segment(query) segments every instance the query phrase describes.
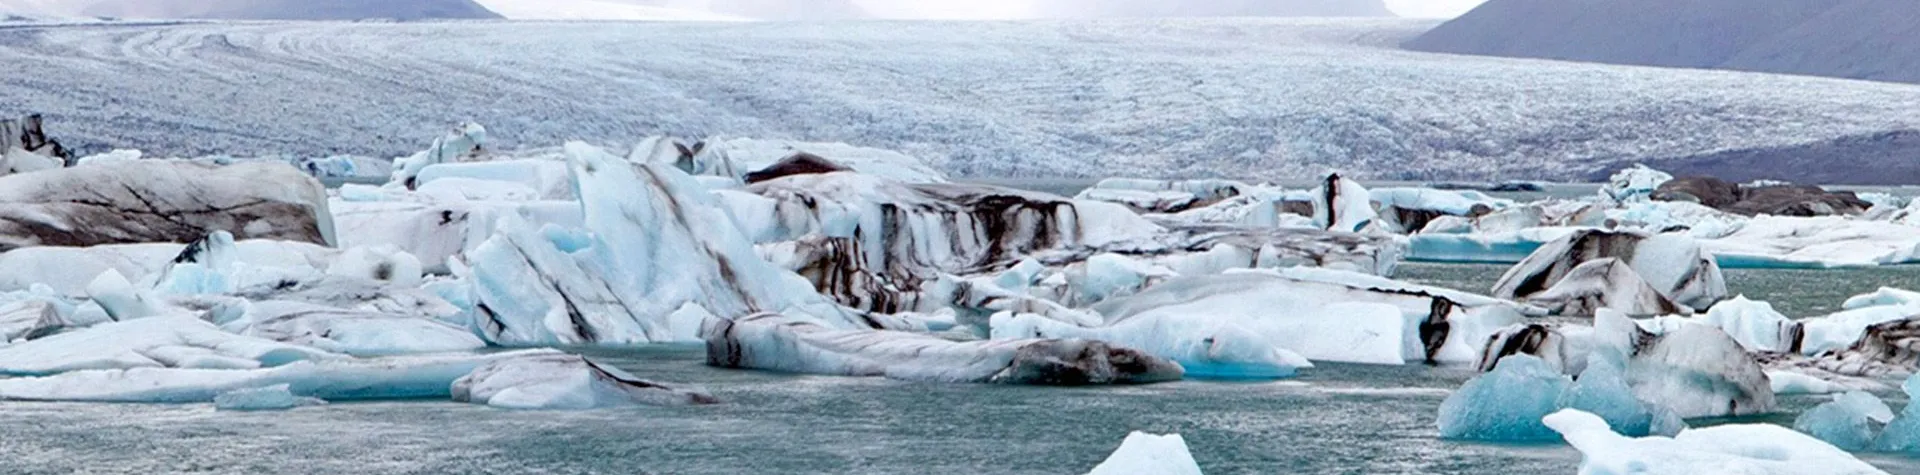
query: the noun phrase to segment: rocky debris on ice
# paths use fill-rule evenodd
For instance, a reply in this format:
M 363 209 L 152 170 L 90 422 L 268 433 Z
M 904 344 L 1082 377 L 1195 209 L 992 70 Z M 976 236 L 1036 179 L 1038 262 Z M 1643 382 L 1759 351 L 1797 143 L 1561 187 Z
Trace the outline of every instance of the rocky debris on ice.
M 854 170 L 814 154 L 803 152 L 799 152 L 766 167 L 746 174 L 743 178 L 744 183 L 750 185 L 772 180 L 788 176 L 842 172 L 850 172 Z
M 1833 445 L 1783 427 L 1769 424 L 1733 424 L 1685 430 L 1671 437 L 1659 436 L 1632 438 L 1617 433 L 1599 416 L 1568 408 L 1543 417 L 1544 424 L 1559 434 L 1584 456 L 1579 473 L 1618 473 L 1669 474 L 1728 473 L 1780 475 L 1832 474 L 1837 475 L 1886 474 Z
M 855 146 L 843 143 L 819 143 L 743 138 L 711 139 L 691 145 L 671 146 L 642 144 L 630 158 L 647 164 L 663 161 L 662 157 L 671 156 L 676 163 L 686 163 L 681 169 L 695 175 L 721 176 L 750 183 L 771 179 L 772 175 L 763 175 L 760 180 L 748 179 L 747 174 L 778 168 L 775 164 L 803 155 L 824 159 L 831 164 L 863 174 L 911 184 L 940 183 L 948 181 L 944 175 L 918 158 L 895 151 Z M 773 175 L 785 175 L 791 173 L 781 172 Z
M 1107 178 L 1076 195 L 1074 199 L 1111 202 L 1126 205 L 1133 210 L 1144 213 L 1179 213 L 1193 209 L 1206 207 L 1251 192 L 1255 187 L 1240 182 L 1225 180 L 1162 180 L 1119 178 Z
M 1614 258 L 1625 263 L 1630 272 L 1615 272 L 1611 267 L 1587 269 L 1585 282 L 1577 282 L 1579 289 L 1568 289 L 1563 293 L 1571 295 L 1597 293 L 1602 295 L 1601 301 L 1644 302 L 1634 294 L 1646 285 L 1673 302 L 1690 310 L 1704 310 L 1727 296 L 1726 284 L 1714 257 L 1692 238 L 1674 234 L 1648 235 L 1640 232 L 1589 230 L 1574 231 L 1541 247 L 1506 272 L 1496 284 L 1493 293 L 1496 297 L 1529 300 L 1548 292 L 1584 264 L 1600 259 Z M 1624 278 L 1621 274 L 1637 274 L 1639 282 Z
M 305 406 L 325 405 L 326 401 L 320 399 L 297 396 L 290 391 L 291 384 L 281 384 L 272 386 L 256 388 L 239 389 L 219 394 L 213 401 L 217 411 L 266 411 L 285 410 Z
M 1355 181 L 1340 177 L 1338 174 L 1330 174 L 1319 186 L 1310 192 L 1313 208 L 1312 218 L 1317 228 L 1332 231 L 1357 232 L 1363 229 L 1378 217 L 1378 212 L 1374 207 L 1368 190 Z
M 1913 374 L 1920 369 L 1920 317 L 1907 312 L 1907 316 L 1865 327 L 1858 340 L 1849 346 L 1819 353 L 1813 364 L 1820 369 L 1843 375 L 1884 377 L 1897 377 Z M 1818 330 L 1827 321 L 1811 321 L 1802 323 L 1807 325 L 1810 340 L 1815 333 L 1827 335 L 1828 331 Z M 1891 310 L 1913 310 L 1909 308 L 1892 307 Z
M 1179 434 L 1157 435 L 1137 431 L 1129 434 L 1120 446 L 1106 459 L 1086 475 L 1203 475 L 1183 438 Z
M 763 313 L 736 318 L 710 317 L 703 326 L 709 365 L 728 368 L 746 368 L 797 373 L 855 376 L 879 376 L 910 381 L 1061 385 L 1141 384 L 1180 380 L 1184 371 L 1178 363 L 1137 350 L 1090 340 L 1062 339 L 1004 339 L 957 342 L 922 333 L 876 330 L 845 330 L 829 328 L 809 318 Z
M 1694 202 L 1719 210 L 1746 216 L 1764 215 L 1781 216 L 1803 216 L 1860 215 L 1873 205 L 1861 199 L 1855 193 L 1846 191 L 1832 192 L 1815 186 L 1782 184 L 1764 184 L 1757 186 L 1744 186 L 1711 177 L 1681 177 L 1664 182 L 1651 196 L 1653 200 Z
M 617 368 L 603 365 L 578 355 L 554 353 L 543 353 L 491 361 L 454 381 L 451 388 L 452 400 L 512 409 L 564 409 L 575 410 L 634 405 L 652 405 L 656 406 L 714 404 L 720 400 L 701 390 L 643 380 Z
M 244 163 L 227 166 L 213 166 L 177 161 L 134 161 L 107 165 L 82 166 L 0 177 L 0 251 L 33 246 L 90 246 L 104 244 L 195 241 L 213 230 L 228 230 L 241 239 L 270 239 L 330 245 L 337 244 L 324 190 L 316 180 L 283 163 Z
M 1646 282 L 1637 272 L 1620 259 L 1611 257 L 1585 261 L 1569 271 L 1550 287 L 1526 297 L 1527 302 L 1545 307 L 1558 315 L 1584 316 L 1593 315 L 1600 309 L 1609 309 L 1632 315 L 1666 315 L 1680 313 L 1680 307 Z
M 1382 226 L 1390 231 L 1402 234 L 1413 234 L 1420 233 L 1433 223 L 1443 217 L 1470 220 L 1489 215 L 1497 211 L 1515 206 L 1511 200 L 1499 199 L 1474 191 L 1439 190 L 1428 188 L 1375 188 L 1368 191 L 1370 199 L 1378 209 Z

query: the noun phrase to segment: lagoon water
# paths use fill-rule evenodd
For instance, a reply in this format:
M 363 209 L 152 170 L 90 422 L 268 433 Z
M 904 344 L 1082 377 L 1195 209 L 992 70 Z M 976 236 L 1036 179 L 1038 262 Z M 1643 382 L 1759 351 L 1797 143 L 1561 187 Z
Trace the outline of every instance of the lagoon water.
M 1182 433 L 1207 474 L 1572 474 L 1580 454 L 1559 444 L 1501 445 L 1438 440 L 1433 420 L 1442 399 L 1473 374 L 1465 368 L 1323 364 L 1292 380 L 1257 383 L 1193 381 L 1138 387 L 1058 388 L 907 383 L 880 379 L 788 375 L 707 368 L 698 347 L 655 347 L 629 350 L 584 350 L 591 356 L 651 379 L 702 384 L 727 403 L 711 407 L 618 409 L 579 412 L 511 411 L 437 401 L 346 403 L 274 413 L 218 413 L 209 405 L 130 405 L 0 402 L 0 473 L 232 473 L 471 474 L 483 473 L 758 474 L 1082 474 L 1107 456 L 1131 430 Z M 1915 268 L 1829 271 L 1730 271 L 1731 285 L 1754 298 L 1774 299 L 1791 315 L 1810 315 L 1838 305 L 1840 297 L 1886 285 L 1911 285 Z M 1472 290 L 1487 288 L 1503 267 L 1406 264 L 1400 277 Z M 1920 457 L 1870 453 L 1866 459 L 1895 474 L 1920 474 Z M 1755 420 L 1790 425 L 1794 414 L 1822 401 L 1822 397 L 1783 397 L 1784 413 Z M 1880 392 L 1897 409 L 1907 402 L 1893 391 Z

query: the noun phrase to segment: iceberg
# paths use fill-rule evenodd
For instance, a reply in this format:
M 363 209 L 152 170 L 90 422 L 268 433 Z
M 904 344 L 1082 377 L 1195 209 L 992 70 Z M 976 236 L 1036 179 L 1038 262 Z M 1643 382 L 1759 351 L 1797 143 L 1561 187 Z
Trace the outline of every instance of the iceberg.
M 1894 417 L 1892 410 L 1881 400 L 1869 393 L 1860 390 L 1834 395 L 1831 401 L 1815 407 L 1801 414 L 1794 422 L 1794 429 L 1813 436 L 1844 450 L 1856 451 L 1868 449 L 1874 441 L 1874 425 L 1889 423 Z
M 165 276 L 182 260 L 201 265 L 194 276 L 181 276 L 187 290 L 222 290 L 278 280 L 284 277 L 319 274 L 338 251 L 310 243 L 266 240 L 246 240 L 233 243 L 238 257 L 231 260 L 248 266 L 215 273 L 197 258 L 189 258 L 188 245 L 173 243 L 120 244 L 83 247 L 29 247 L 0 253 L 0 292 L 28 290 L 37 285 L 44 285 L 57 295 L 72 297 L 84 296 L 88 285 L 108 270 L 115 270 L 131 283 L 152 284 L 166 294 L 174 278 Z M 196 240 L 205 239 L 215 233 L 202 234 Z
M 471 351 L 483 348 L 487 345 L 468 330 L 427 318 L 343 309 L 297 302 L 277 301 L 252 302 L 241 319 L 227 324 L 225 328 L 237 334 L 304 346 L 335 353 L 361 356 Z
M 1765 372 L 1768 377 L 1773 392 L 1777 395 L 1826 394 L 1841 392 L 1847 389 L 1842 385 L 1836 384 L 1827 380 L 1799 372 L 1782 370 L 1778 371 L 1769 370 Z
M 280 366 L 300 361 L 333 359 L 339 356 L 316 349 L 228 333 L 207 322 L 188 317 L 156 317 L 103 324 L 0 347 L 0 375 L 28 376 L 47 375 L 83 370 L 150 368 L 245 369 Z
M 1907 290 L 1887 287 L 1882 287 L 1874 292 L 1853 296 L 1844 301 L 1841 309 L 1850 310 L 1881 306 L 1911 306 L 1920 303 L 1920 292 L 1916 292 Z
M 291 392 L 289 384 L 282 384 L 267 387 L 240 389 L 218 394 L 213 401 L 217 410 L 224 411 L 262 411 L 285 410 L 305 406 L 323 405 L 327 402 L 321 399 L 296 396 Z
M 1559 409 L 1559 400 L 1573 382 L 1541 360 L 1530 355 L 1518 355 L 1501 359 L 1494 370 L 1472 379 L 1448 396 L 1441 405 L 1437 422 L 1442 438 L 1506 441 L 1552 440 L 1556 434 L 1541 422 L 1543 417 Z
M 1736 230 L 1723 236 L 1701 240 L 1699 244 L 1729 268 L 1834 268 L 1865 267 L 1920 262 L 1920 227 L 1835 216 L 1808 217 L 1760 216 L 1748 220 Z
M 389 186 L 399 186 L 409 189 L 415 189 L 419 184 L 418 175 L 431 165 L 454 162 L 473 161 L 485 154 L 486 129 L 478 123 L 467 122 L 455 127 L 445 135 L 435 139 L 429 148 L 407 157 L 396 158 Z
M 1680 307 L 1646 282 L 1630 267 L 1618 258 L 1602 258 L 1583 262 L 1569 271 L 1550 287 L 1527 297 L 1527 302 L 1546 307 L 1556 315 L 1575 316 L 1591 316 L 1601 309 L 1609 309 L 1631 315 L 1645 316 L 1674 314 L 1680 312 Z
M 1594 327 L 1521 324 L 1502 330 L 1487 341 L 1479 366 L 1486 371 L 1512 355 L 1537 356 L 1564 374 L 1582 374 L 1592 355 L 1618 353 L 1627 356 L 1625 376 L 1637 399 L 1658 406 L 1653 412 L 1670 411 L 1682 418 L 1760 414 L 1773 410 L 1775 401 L 1772 385 L 1755 357 L 1717 327 L 1694 324 L 1673 325 L 1660 334 L 1650 333 L 1617 311 L 1603 310 L 1596 315 Z
M 418 258 L 391 245 L 384 245 L 372 247 L 353 247 L 342 252 L 327 266 L 326 275 L 341 276 L 388 283 L 400 287 L 417 287 L 421 285 L 424 273 L 422 263 Z
M 1292 377 L 1301 369 L 1313 366 L 1308 359 L 1288 349 L 1278 347 L 1268 338 L 1231 322 L 1215 322 L 1200 318 L 1182 319 L 1138 319 L 1106 327 L 1088 328 L 1037 315 L 1005 312 L 991 316 L 991 339 L 1010 340 L 1029 338 L 1069 338 L 1103 341 L 1138 350 L 1179 363 L 1189 378 L 1221 379 L 1274 379 Z
M 1547 243 L 1557 241 L 1584 229 L 1568 227 L 1535 227 L 1508 231 L 1455 234 L 1451 233 L 1423 232 L 1410 237 L 1408 241 L 1407 259 L 1411 261 L 1465 263 L 1515 264 L 1525 260 Z
M 1625 203 L 1649 201 L 1653 193 L 1662 185 L 1674 179 L 1673 175 L 1639 164 L 1635 164 L 1612 175 L 1601 190 L 1602 196 L 1616 202 Z
M 1203 475 L 1182 437 L 1178 434 L 1156 435 L 1140 432 L 1133 432 L 1128 435 L 1119 448 L 1104 461 L 1086 475 Z
M 452 400 L 511 409 L 568 409 L 575 410 L 632 405 L 682 405 L 719 403 L 718 399 L 702 391 L 642 380 L 616 368 L 601 365 L 578 355 L 543 353 L 490 361 L 453 382 L 451 388 Z
M 1883 431 L 1873 444 L 1875 450 L 1890 452 L 1903 452 L 1909 454 L 1920 454 L 1920 373 L 1907 378 L 1901 387 L 1908 398 L 1908 404 L 1899 415 L 1886 425 Z
M 1347 232 L 1358 232 L 1370 224 L 1378 215 L 1372 204 L 1369 191 L 1356 182 L 1341 177 L 1337 174 L 1332 174 L 1325 179 L 1320 186 L 1312 191 L 1313 217 L 1316 227 L 1325 230 Z
M 123 243 L 196 241 L 210 230 L 228 230 L 241 239 L 269 239 L 329 245 L 337 244 L 324 188 L 313 178 L 283 163 L 254 162 L 217 166 L 181 161 L 144 160 L 104 165 L 58 169 L 0 177 L 0 252 L 30 246 L 88 246 Z
M 0 399 L 43 401 L 169 403 L 206 403 L 229 391 L 287 384 L 294 395 L 334 401 L 404 399 L 450 399 L 453 382 L 489 362 L 532 355 L 559 354 L 553 350 L 525 350 L 477 355 L 434 355 L 354 359 L 341 357 L 301 361 L 263 368 L 237 368 L 231 369 L 136 367 L 125 369 L 78 370 L 43 376 L 0 379 Z
M 861 173 L 903 183 L 947 183 L 945 175 L 917 158 L 895 151 L 855 146 L 843 143 L 820 143 L 744 138 L 708 139 L 697 153 L 687 154 L 686 172 L 697 175 L 720 175 L 743 181 L 747 172 L 768 169 L 781 161 L 803 153 L 823 158 Z M 629 158 L 672 156 L 678 161 L 680 153 L 667 154 L 655 151 L 655 146 L 644 143 L 635 148 L 635 154 Z M 658 163 L 657 159 L 641 159 L 642 163 Z
M 1543 418 L 1543 422 L 1583 454 L 1580 474 L 1672 474 L 1731 473 L 1765 475 L 1869 475 L 1886 473 L 1831 445 L 1786 428 L 1768 424 L 1735 424 L 1686 430 L 1673 437 L 1656 436 L 1632 438 L 1614 432 L 1601 417 L 1569 408 Z
M 1753 352 L 1778 353 L 1798 353 L 1804 341 L 1803 327 L 1777 311 L 1767 302 L 1749 300 L 1743 295 L 1713 305 L 1704 315 L 1698 315 L 1693 318 L 1701 323 L 1720 328 L 1742 346 Z
M 1899 377 L 1914 373 L 1916 367 L 1920 367 L 1920 344 L 1920 316 L 1911 316 L 1867 327 L 1857 342 L 1843 349 L 1821 353 L 1814 363 L 1816 367 L 1839 374 L 1862 376 L 1882 376 Z M 1813 331 L 1813 325 L 1820 322 L 1808 322 L 1810 335 Z
M 18 340 L 28 340 L 43 337 L 63 329 L 70 324 L 52 301 L 30 299 L 0 304 L 0 346 Z
M 994 383 L 1048 385 L 1143 384 L 1181 379 L 1183 371 L 1179 364 L 1133 349 L 1109 345 L 1099 341 L 1058 339 L 1020 339 L 956 342 L 925 334 L 882 330 L 836 330 L 808 318 L 762 313 L 731 319 L 718 317 L 707 320 L 701 331 L 706 341 L 708 364 L 726 368 L 746 368 L 796 373 L 855 376 L 880 376 L 909 381 Z
M 579 228 L 584 222 L 581 204 L 576 201 L 536 201 L 522 202 L 471 201 L 448 203 L 390 202 L 337 202 L 333 204 L 336 222 L 341 232 L 342 246 L 349 248 L 391 246 L 414 256 L 421 261 L 423 272 L 448 274 L 453 256 L 471 252 L 486 240 L 507 220 L 514 219 L 538 225 L 550 224 Z
M 490 182 L 519 185 L 521 189 L 532 191 L 534 200 L 572 201 L 578 199 L 568 174 L 566 162 L 560 160 L 538 159 L 521 159 L 478 162 L 433 164 L 420 170 L 417 177 L 420 190 L 426 190 L 434 186 L 435 182 L 446 180 L 460 180 Z
M 1580 230 L 1545 245 L 1509 270 L 1495 285 L 1493 296 L 1518 299 L 1530 298 L 1547 290 L 1558 283 L 1577 267 L 1590 261 L 1607 258 L 1617 258 L 1624 262 L 1652 288 L 1679 305 L 1696 310 L 1704 310 L 1728 295 L 1722 272 L 1712 256 L 1703 251 L 1701 245 L 1689 237 L 1673 234 L 1649 235 L 1637 232 L 1590 230 Z
M 876 321 L 853 314 L 817 292 L 805 278 L 763 260 L 718 198 L 677 168 L 632 163 L 577 141 L 566 146 L 569 165 L 580 193 L 585 229 L 537 228 L 509 219 L 468 257 L 475 289 L 475 316 L 488 340 L 497 344 L 620 344 L 672 341 L 693 331 L 668 327 L 670 314 L 690 302 L 717 316 L 746 315 L 763 309 L 807 314 L 837 328 L 874 328 Z
M 1652 409 L 1636 398 L 1625 377 L 1626 368 L 1621 362 L 1597 352 L 1590 356 L 1585 368 L 1571 386 L 1559 397 L 1558 407 L 1584 411 L 1600 416 L 1619 432 L 1631 436 L 1644 436 L 1654 432 L 1655 417 Z

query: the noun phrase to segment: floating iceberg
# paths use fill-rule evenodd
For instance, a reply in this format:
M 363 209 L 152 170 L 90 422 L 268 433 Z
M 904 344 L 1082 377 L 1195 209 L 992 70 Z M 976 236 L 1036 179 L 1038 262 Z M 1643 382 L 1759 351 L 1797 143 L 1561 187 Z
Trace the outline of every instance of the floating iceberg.
M 1588 363 L 1575 381 L 1558 400 L 1559 407 L 1584 411 L 1600 416 L 1619 432 L 1631 436 L 1642 436 L 1653 433 L 1655 418 L 1653 410 L 1636 398 L 1625 377 L 1626 369 L 1621 362 L 1615 360 L 1616 356 L 1605 356 L 1597 352 L 1589 357 Z
M 1616 352 L 1627 356 L 1625 376 L 1637 399 L 1654 404 L 1682 418 L 1760 414 L 1773 410 L 1775 401 L 1771 383 L 1753 355 L 1715 326 L 1692 324 L 1673 325 L 1660 334 L 1650 333 L 1618 312 L 1603 310 L 1596 316 L 1595 327 L 1555 326 L 1536 324 L 1515 325 L 1497 333 L 1487 343 L 1479 365 L 1484 370 L 1513 355 L 1534 355 L 1566 374 L 1581 374 L 1591 355 Z
M 1526 298 L 1528 302 L 1546 307 L 1557 315 L 1580 316 L 1594 315 L 1599 309 L 1609 309 L 1631 315 L 1668 315 L 1680 312 L 1679 306 L 1648 284 L 1630 267 L 1618 258 L 1603 258 L 1583 262 L 1569 271 L 1551 286 Z
M 1494 370 L 1471 380 L 1448 396 L 1440 408 L 1437 422 L 1442 438 L 1511 441 L 1552 440 L 1555 436 L 1554 432 L 1541 423 L 1541 418 L 1559 409 L 1562 396 L 1573 383 L 1569 378 L 1547 365 L 1544 361 L 1529 355 L 1518 355 L 1501 359 Z
M 1417 261 L 1436 262 L 1514 264 L 1526 259 L 1547 243 L 1562 239 L 1583 229 L 1568 227 L 1537 227 L 1507 231 L 1480 233 L 1450 233 L 1424 232 L 1410 237 L 1406 259 Z
M 743 179 L 746 173 L 767 168 L 780 161 L 800 153 L 812 154 L 846 166 L 862 174 L 875 176 L 902 183 L 942 183 L 947 181 L 944 175 L 917 158 L 894 151 L 854 146 L 842 143 L 820 143 L 742 138 L 708 140 L 702 148 L 705 153 L 694 154 L 692 160 L 699 163 L 691 164 L 695 174 L 722 174 L 721 171 L 731 169 L 731 178 Z M 722 161 L 732 165 L 722 167 Z
M 316 349 L 227 333 L 207 322 L 187 317 L 156 317 L 103 324 L 0 348 L 0 375 L 46 375 L 81 370 L 144 368 L 244 369 L 279 366 L 298 361 L 331 359 L 338 356 Z
M 479 355 L 446 355 L 391 357 L 369 359 L 334 358 L 299 361 L 265 368 L 215 369 L 141 366 L 125 369 L 76 370 L 46 376 L 0 379 L 0 399 L 47 401 L 179 403 L 206 403 L 229 391 L 287 384 L 294 395 L 334 401 L 381 399 L 449 399 L 453 382 L 489 362 L 533 355 L 560 354 L 552 350 L 527 350 Z
M 720 401 L 710 395 L 695 389 L 683 388 L 639 379 L 621 370 L 601 365 L 578 355 L 543 353 L 491 361 L 453 382 L 451 389 L 453 400 L 513 409 L 587 409 L 640 404 L 663 405 L 713 404 Z
M 1786 353 L 1798 352 L 1804 341 L 1803 327 L 1777 311 L 1768 302 L 1752 301 L 1741 295 L 1714 305 L 1703 315 L 1697 315 L 1693 318 L 1701 323 L 1720 328 L 1744 347 L 1752 352 Z
M 1865 475 L 1885 473 L 1841 450 L 1819 440 L 1782 427 L 1766 424 L 1738 424 L 1686 430 L 1671 438 L 1660 436 L 1631 438 L 1615 433 L 1601 417 L 1569 408 L 1544 417 L 1543 422 L 1583 454 L 1580 474 L 1672 474 L 1732 473 L 1764 475 Z
M 166 275 L 182 257 L 189 256 L 188 245 L 173 243 L 145 243 L 106 245 L 83 247 L 29 247 L 0 253 L 0 291 L 28 290 L 37 285 L 45 285 L 57 295 L 76 297 L 86 295 L 86 286 L 108 270 L 114 270 L 130 282 L 155 285 L 165 294 L 173 284 Z M 246 264 L 246 268 L 222 272 L 205 267 L 212 262 L 200 263 L 201 270 L 221 275 L 220 289 L 210 289 L 216 282 L 201 280 L 215 278 L 206 274 L 180 280 L 191 283 L 185 290 L 221 290 L 274 281 L 289 276 L 303 276 L 321 273 L 338 251 L 310 243 L 266 240 L 246 240 L 233 243 L 237 256 L 232 261 Z M 209 234 L 202 234 L 195 240 L 208 238 Z
M 1022 339 L 956 342 L 925 334 L 877 330 L 835 330 L 809 319 L 762 313 L 734 319 L 710 318 L 703 328 L 709 365 L 800 373 L 855 376 L 883 376 L 900 380 L 942 382 L 980 382 L 1049 385 L 1128 384 L 1153 383 L 1180 379 L 1183 373 L 1180 364 L 1136 350 L 1088 340 Z
M 143 160 L 107 165 L 67 168 L 0 177 L 0 251 L 33 246 L 91 246 L 105 244 L 153 242 L 186 242 L 197 240 L 211 230 L 228 230 L 243 239 L 272 239 L 328 245 L 337 244 L 324 188 L 314 179 L 285 164 L 258 162 L 219 166 L 180 161 Z
M 467 180 L 513 184 L 533 192 L 533 199 L 568 201 L 577 199 L 564 161 L 540 159 L 523 159 L 462 163 L 442 163 L 428 166 L 419 171 L 417 179 L 421 190 L 428 190 L 437 182 L 445 180 Z
M 619 344 L 686 340 L 694 329 L 669 328 L 669 315 L 689 302 L 717 316 L 745 315 L 761 309 L 808 314 L 836 328 L 873 328 L 874 322 L 847 311 L 821 295 L 805 279 L 762 259 L 718 198 L 677 168 L 634 164 L 582 143 L 569 143 L 565 151 L 581 197 L 585 229 L 537 228 L 509 219 L 469 256 L 478 322 L 489 341 L 500 344 Z
M 1624 203 L 1649 201 L 1652 194 L 1663 184 L 1674 179 L 1673 175 L 1639 164 L 1618 171 L 1609 178 L 1609 182 L 1602 187 L 1601 192 L 1602 196 Z
M 1875 440 L 1873 449 L 1891 452 L 1903 452 L 1909 454 L 1920 454 L 1920 373 L 1907 378 L 1901 387 L 1908 398 L 1908 404 L 1898 416 L 1886 425 L 1880 436 Z
M 1840 392 L 1846 390 L 1845 386 L 1828 381 L 1824 379 L 1799 372 L 1791 371 L 1771 371 L 1765 371 L 1773 391 L 1776 395 L 1827 394 Z
M 25 339 L 34 339 L 54 333 L 70 324 L 52 301 L 30 299 L 17 301 L 0 305 L 0 347 L 9 342 Z
M 1680 305 L 1697 310 L 1704 310 L 1727 296 L 1727 289 L 1719 267 L 1711 255 L 1704 252 L 1699 243 L 1685 236 L 1671 234 L 1649 235 L 1633 232 L 1590 230 L 1580 230 L 1545 245 L 1509 270 L 1495 285 L 1494 297 L 1527 299 L 1546 291 L 1557 284 L 1579 266 L 1590 261 L 1607 258 L 1617 258 L 1624 262 L 1653 289 Z
M 1801 414 L 1794 422 L 1794 429 L 1813 436 L 1844 450 L 1866 450 L 1874 441 L 1874 425 L 1889 423 L 1894 417 L 1893 411 L 1882 401 L 1868 392 L 1854 391 L 1835 395 L 1832 401 L 1819 405 Z
M 277 301 L 251 302 L 242 319 L 226 324 L 227 328 L 237 334 L 310 347 L 331 352 L 362 356 L 471 351 L 485 348 L 486 344 L 466 329 L 423 317 L 350 310 L 297 302 Z
M 1313 217 L 1316 227 L 1330 231 L 1357 232 L 1364 228 L 1379 216 L 1373 206 L 1369 191 L 1356 182 L 1334 174 L 1327 177 L 1319 188 L 1312 190 Z
M 1834 216 L 1822 217 L 1797 217 L 1759 216 L 1749 220 L 1736 230 L 1723 236 L 1701 240 L 1699 244 L 1729 268 L 1826 268 L 1865 267 L 1920 262 L 1920 227 Z
M 445 203 L 393 202 L 337 202 L 333 204 L 336 222 L 341 232 L 342 245 L 346 247 L 368 247 L 393 246 L 419 259 L 424 271 L 438 273 L 450 272 L 449 261 L 454 256 L 473 251 L 510 218 L 538 225 L 550 224 L 577 228 L 584 223 L 581 204 L 575 201 L 533 201 L 528 202 L 467 202 Z
M 1179 434 L 1157 435 L 1140 432 L 1131 432 L 1119 448 L 1103 462 L 1086 475 L 1203 475 L 1193 457 L 1183 438 Z
M 226 411 L 261 411 L 284 410 L 304 406 L 323 405 L 327 402 L 321 399 L 296 396 L 291 392 L 289 384 L 281 384 L 267 387 L 240 389 L 219 394 L 213 401 L 217 410 Z
M 408 189 L 415 189 L 419 184 L 418 175 L 431 165 L 474 160 L 485 153 L 486 129 L 480 124 L 469 122 L 458 125 L 441 138 L 436 138 L 429 148 L 409 156 L 395 159 L 393 172 L 389 182 L 390 186 L 398 185 Z
M 1916 368 L 1920 366 L 1920 348 L 1920 316 L 1910 316 L 1896 320 L 1875 324 L 1866 328 L 1858 341 L 1842 349 L 1821 353 L 1813 365 L 1825 370 L 1845 375 L 1902 377 L 1916 372 Z M 1814 332 L 1816 322 L 1808 322 L 1809 334 Z

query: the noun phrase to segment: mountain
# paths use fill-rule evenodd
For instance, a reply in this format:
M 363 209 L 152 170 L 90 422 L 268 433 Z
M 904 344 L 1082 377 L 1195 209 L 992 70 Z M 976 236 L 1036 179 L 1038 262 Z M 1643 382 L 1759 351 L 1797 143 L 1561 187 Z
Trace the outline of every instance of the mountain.
M 340 20 L 385 19 L 413 20 L 426 19 L 474 19 L 501 18 L 497 14 L 470 0 L 0 0 L 0 13 L 61 17 L 83 16 L 144 19 L 169 18 L 255 20 Z
M 1920 82 L 1920 48 L 1913 48 L 1912 38 L 1920 32 L 1920 1 L 1908 0 L 1490 0 L 1472 11 L 1403 44 L 1405 48 L 1417 51 L 1552 59 L 1637 65 L 1744 70 L 1901 82 Z

